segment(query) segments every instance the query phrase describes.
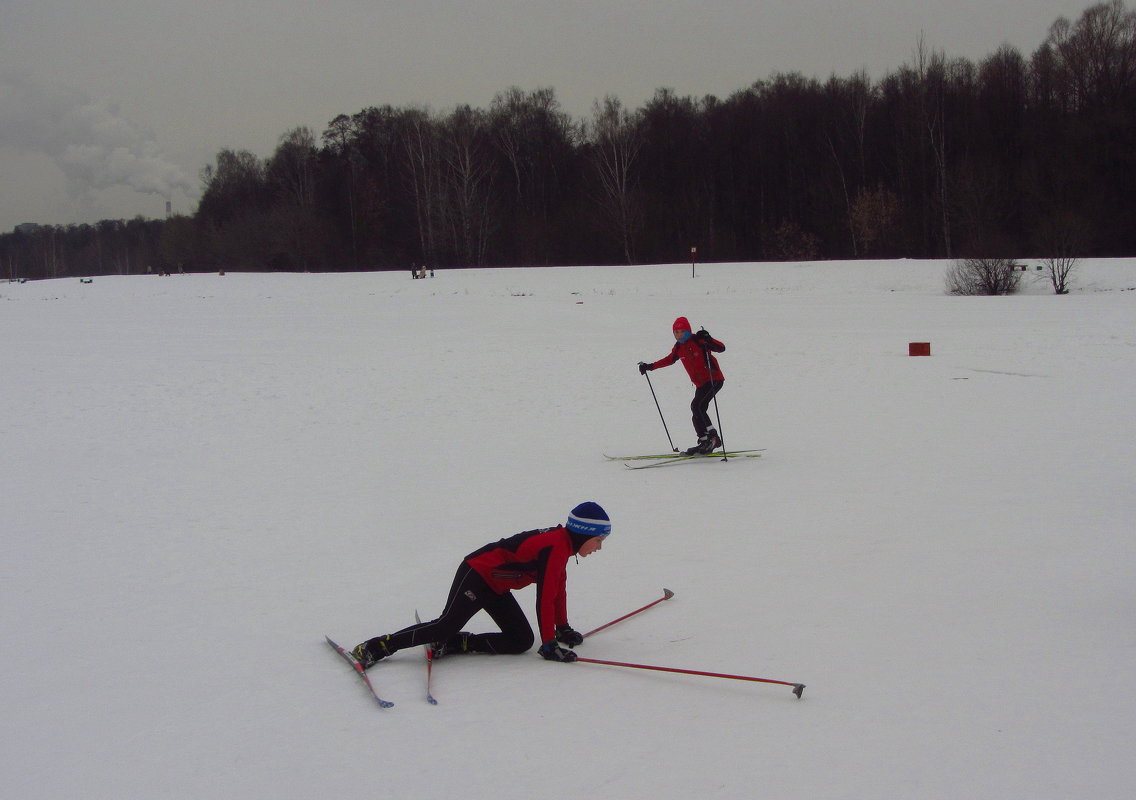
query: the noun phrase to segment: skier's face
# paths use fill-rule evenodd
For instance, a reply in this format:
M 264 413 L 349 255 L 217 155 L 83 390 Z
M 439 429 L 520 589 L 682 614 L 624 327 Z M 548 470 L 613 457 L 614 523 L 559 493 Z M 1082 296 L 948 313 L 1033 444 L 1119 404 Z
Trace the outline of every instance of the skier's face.
M 582 544 L 577 554 L 582 557 L 586 557 L 592 553 L 601 549 L 602 549 L 604 536 L 597 536 L 589 539 Z
M 676 340 L 682 339 L 689 332 L 682 330 L 674 330 L 673 333 Z

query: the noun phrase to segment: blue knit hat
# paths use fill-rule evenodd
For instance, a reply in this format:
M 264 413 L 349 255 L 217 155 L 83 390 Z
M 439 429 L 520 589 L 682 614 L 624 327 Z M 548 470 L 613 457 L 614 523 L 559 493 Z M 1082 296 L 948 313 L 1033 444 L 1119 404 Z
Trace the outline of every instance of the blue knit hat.
M 598 536 L 605 537 L 611 533 L 611 525 L 608 515 L 601 506 L 594 502 L 589 501 L 580 504 L 573 508 L 569 516 L 565 527 L 572 533 L 579 534 L 591 537 Z

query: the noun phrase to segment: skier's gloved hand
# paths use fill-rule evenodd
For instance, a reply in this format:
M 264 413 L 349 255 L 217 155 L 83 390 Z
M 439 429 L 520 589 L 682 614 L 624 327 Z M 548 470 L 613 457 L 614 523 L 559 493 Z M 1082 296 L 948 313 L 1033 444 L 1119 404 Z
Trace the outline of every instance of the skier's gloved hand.
M 649 371 L 653 369 L 649 363 L 643 362 L 639 362 L 638 367 L 640 374 L 644 374 Z
M 542 644 L 539 650 L 540 655 L 547 660 L 565 663 L 574 662 L 577 658 L 577 654 L 571 650 L 561 648 L 554 638 Z
M 703 329 L 698 332 L 695 336 L 700 340 L 704 342 L 709 342 L 713 339 L 707 330 Z
M 575 647 L 581 645 L 584 640 L 584 636 L 567 624 L 556 625 L 556 640 L 560 643 L 569 647 Z

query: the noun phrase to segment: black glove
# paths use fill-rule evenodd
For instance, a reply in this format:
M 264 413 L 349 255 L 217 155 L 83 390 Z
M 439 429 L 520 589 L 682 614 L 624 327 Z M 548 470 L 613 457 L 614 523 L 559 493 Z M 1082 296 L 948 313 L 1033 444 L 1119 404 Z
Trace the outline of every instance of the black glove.
M 654 368 L 651 365 L 645 362 L 639 362 L 638 367 L 640 374 L 644 374 L 648 371 L 650 371 Z
M 543 643 L 539 650 L 540 655 L 547 660 L 565 663 L 574 662 L 577 658 L 577 654 L 571 650 L 561 648 L 557 643 L 555 639 Z
M 695 336 L 700 340 L 704 342 L 709 342 L 713 339 L 707 330 L 703 329 L 698 332 Z
M 556 640 L 560 643 L 569 647 L 575 647 L 581 645 L 584 640 L 584 636 L 574 629 L 568 624 L 561 624 L 556 626 Z

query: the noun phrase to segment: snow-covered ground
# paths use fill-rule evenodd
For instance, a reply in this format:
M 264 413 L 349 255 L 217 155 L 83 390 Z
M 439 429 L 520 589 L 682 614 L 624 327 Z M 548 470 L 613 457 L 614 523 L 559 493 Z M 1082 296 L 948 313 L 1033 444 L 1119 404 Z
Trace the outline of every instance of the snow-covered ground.
M 693 279 L 690 265 L 451 271 L 413 282 L 407 273 L 116 277 L 0 285 L 2 472 L 0 479 L 0 795 L 13 798 L 475 797 L 702 798 L 1129 798 L 1136 783 L 1136 542 L 1132 469 L 1136 461 L 1136 259 L 1084 262 L 1069 296 L 1057 297 L 1031 273 L 1021 296 L 967 299 L 944 295 L 945 261 L 700 265 Z M 403 652 L 370 672 L 394 708 L 380 711 L 322 637 L 352 643 L 437 613 L 460 557 L 489 540 L 563 521 L 572 505 L 591 498 L 609 510 L 615 530 L 601 553 L 569 565 L 569 616 L 587 631 L 673 590 L 675 598 L 589 638 L 583 656 L 807 683 L 802 701 L 782 686 L 517 657 L 447 658 L 434 668 L 435 708 L 425 702 L 422 652 Z M 631 471 L 601 455 L 666 451 L 669 441 L 638 363 L 665 355 L 678 314 L 727 343 L 718 413 L 728 447 L 766 447 L 764 458 Z M 650 376 L 676 447 L 691 444 L 689 380 L 678 365 Z M 931 358 L 908 357 L 908 342 L 931 342 Z M 533 590 L 519 594 L 531 616 Z

